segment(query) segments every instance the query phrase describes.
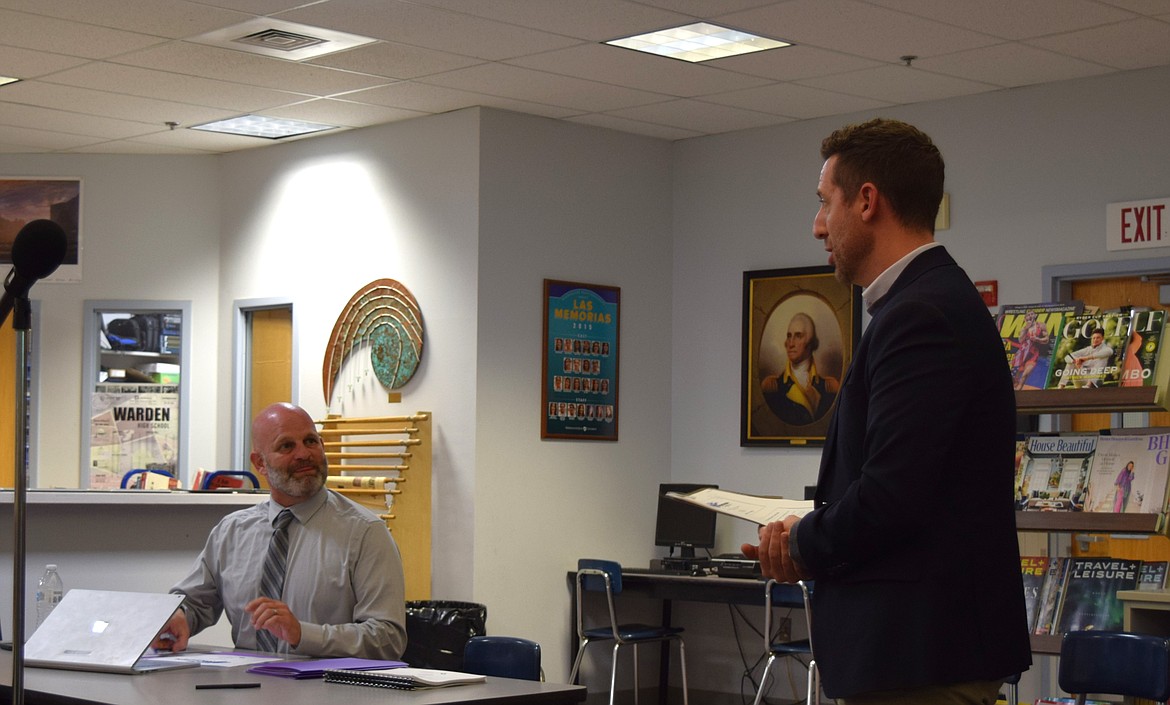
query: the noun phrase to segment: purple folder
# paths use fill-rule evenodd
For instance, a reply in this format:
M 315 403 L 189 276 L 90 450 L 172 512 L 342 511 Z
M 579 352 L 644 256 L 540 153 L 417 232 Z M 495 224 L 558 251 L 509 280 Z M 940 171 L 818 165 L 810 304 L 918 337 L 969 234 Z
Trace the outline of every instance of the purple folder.
M 326 669 L 368 670 L 397 668 L 407 666 L 405 662 L 399 661 L 377 660 L 358 658 L 329 658 L 313 660 L 274 661 L 259 664 L 248 669 L 247 672 L 252 673 L 298 679 L 323 678 Z

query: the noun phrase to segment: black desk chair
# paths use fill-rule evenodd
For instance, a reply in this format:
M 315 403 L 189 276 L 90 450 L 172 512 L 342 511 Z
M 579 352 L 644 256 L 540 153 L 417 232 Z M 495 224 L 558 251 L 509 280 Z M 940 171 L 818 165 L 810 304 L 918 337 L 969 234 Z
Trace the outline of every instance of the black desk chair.
M 1060 688 L 1076 697 L 1077 705 L 1083 705 L 1089 693 L 1121 695 L 1163 702 L 1170 700 L 1170 638 L 1113 631 L 1075 631 L 1066 633 L 1062 639 L 1058 678 Z
M 471 637 L 467 642 L 463 654 L 465 672 L 484 675 L 536 681 L 542 681 L 541 660 L 541 651 L 538 642 L 516 637 L 483 635 Z
M 579 641 L 578 652 L 569 677 L 569 684 L 575 684 L 586 648 L 593 641 L 614 640 L 610 687 L 609 705 L 613 705 L 615 697 L 618 654 L 622 646 L 632 645 L 634 652 L 634 689 L 635 705 L 638 701 L 638 683 L 637 650 L 639 644 L 669 641 L 674 641 L 678 643 L 683 693 L 683 704 L 688 705 L 685 652 L 685 646 L 681 636 L 682 628 L 649 625 L 636 623 L 618 623 L 613 596 L 622 592 L 622 574 L 620 564 L 614 561 L 591 559 L 580 559 L 576 576 L 576 630 Z M 600 626 L 587 628 L 584 624 L 584 596 L 586 592 L 605 592 L 609 620 Z
M 759 705 L 763 698 L 767 688 L 767 679 L 774 664 L 779 658 L 792 657 L 799 662 L 801 657 L 807 657 L 807 664 L 801 662 L 807 669 L 806 694 L 806 705 L 815 705 L 820 703 L 820 690 L 819 675 L 813 653 L 810 639 L 776 642 L 772 638 L 773 604 L 776 592 L 785 585 L 773 579 L 769 579 L 765 586 L 765 621 L 764 632 L 765 652 L 768 656 L 753 705 Z M 798 581 L 797 585 L 802 593 L 807 632 L 811 636 L 810 586 L 803 581 Z

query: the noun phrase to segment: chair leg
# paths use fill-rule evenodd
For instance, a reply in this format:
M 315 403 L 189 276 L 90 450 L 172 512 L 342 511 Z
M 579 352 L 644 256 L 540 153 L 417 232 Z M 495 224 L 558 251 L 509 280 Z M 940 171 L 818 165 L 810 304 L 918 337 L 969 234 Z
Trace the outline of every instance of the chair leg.
M 808 666 L 808 691 L 806 699 L 807 705 L 820 705 L 820 688 L 819 671 L 817 667 L 815 659 L 810 659 Z
M 638 705 L 639 699 L 639 683 L 638 672 L 639 668 L 638 649 L 638 643 L 633 643 L 634 667 L 633 675 L 634 691 L 634 701 L 635 705 Z
M 582 638 L 579 643 L 577 655 L 572 666 L 568 681 L 569 685 L 576 684 L 579 669 L 583 660 L 585 648 L 589 642 L 589 638 Z
M 611 674 L 610 690 L 609 705 L 615 705 L 616 683 L 616 676 L 619 651 L 621 644 L 620 642 L 616 642 L 613 648 Z
M 685 642 L 680 638 L 677 639 L 679 647 L 680 667 L 681 671 L 683 694 L 683 705 L 689 705 L 688 698 L 687 669 L 686 671 Z
M 753 705 L 759 705 L 762 699 L 766 689 L 767 678 L 773 665 L 777 658 L 775 653 L 771 653 L 767 660 L 765 668 L 761 676 L 760 682 Z

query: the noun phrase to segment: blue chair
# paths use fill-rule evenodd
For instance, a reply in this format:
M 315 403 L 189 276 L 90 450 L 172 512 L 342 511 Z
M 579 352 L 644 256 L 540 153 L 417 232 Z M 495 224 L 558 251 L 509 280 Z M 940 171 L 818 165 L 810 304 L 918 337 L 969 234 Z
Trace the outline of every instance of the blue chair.
M 538 642 L 516 637 L 500 636 L 474 636 L 467 641 L 463 656 L 463 670 L 469 673 L 535 681 L 543 681 L 541 669 L 541 651 Z
M 1158 702 L 1170 701 L 1170 638 L 1114 631 L 1075 631 L 1066 633 L 1062 638 L 1058 677 L 1058 683 L 1061 689 L 1075 696 L 1078 705 L 1083 705 L 1088 693 L 1118 695 L 1149 699 Z
M 817 705 L 820 701 L 820 690 L 819 675 L 813 655 L 810 639 L 775 642 L 772 637 L 773 627 L 773 603 L 777 599 L 776 592 L 789 586 L 770 578 L 765 585 L 765 623 L 763 632 L 765 652 L 768 656 L 753 705 L 759 705 L 763 698 L 767 688 L 767 679 L 774 664 L 779 658 L 792 657 L 799 662 L 801 657 L 807 658 L 807 664 L 800 662 L 807 668 L 806 705 Z M 810 586 L 803 581 L 797 581 L 802 596 L 807 630 L 811 637 Z
M 618 654 L 621 647 L 633 645 L 634 655 L 634 696 L 636 704 L 638 700 L 637 649 L 639 644 L 673 641 L 678 643 L 683 693 L 683 704 L 688 705 L 685 652 L 685 646 L 681 636 L 682 628 L 658 626 L 635 623 L 618 623 L 613 597 L 622 592 L 622 573 L 620 564 L 614 561 L 591 559 L 580 559 L 576 576 L 576 630 L 579 641 L 577 654 L 569 678 L 569 684 L 575 684 L 587 645 L 595 641 L 614 640 L 610 685 L 609 704 L 613 705 L 615 697 Z M 605 592 L 608 621 L 601 626 L 587 628 L 584 623 L 584 595 L 588 592 Z

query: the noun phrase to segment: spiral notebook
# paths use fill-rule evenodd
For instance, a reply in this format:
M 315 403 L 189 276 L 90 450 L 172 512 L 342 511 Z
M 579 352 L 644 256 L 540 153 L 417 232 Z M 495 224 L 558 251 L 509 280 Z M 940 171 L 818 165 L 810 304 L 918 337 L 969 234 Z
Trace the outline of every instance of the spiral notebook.
M 463 685 L 483 682 L 487 679 L 482 675 L 443 670 L 403 667 L 390 669 L 369 670 L 327 669 L 325 673 L 325 682 L 407 690 Z

